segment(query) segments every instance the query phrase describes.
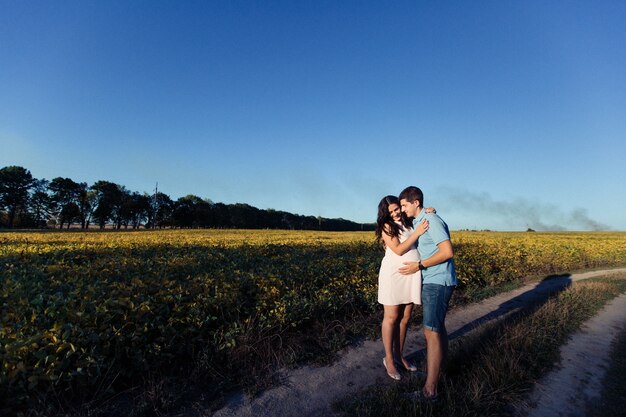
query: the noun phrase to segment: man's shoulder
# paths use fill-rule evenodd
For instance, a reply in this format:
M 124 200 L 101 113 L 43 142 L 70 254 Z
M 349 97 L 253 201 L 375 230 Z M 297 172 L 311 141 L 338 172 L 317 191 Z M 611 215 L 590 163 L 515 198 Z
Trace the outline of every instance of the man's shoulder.
M 429 222 L 433 222 L 446 225 L 445 224 L 445 222 L 438 214 L 434 213 L 426 213 L 425 216 L 425 220 L 426 218 Z
M 431 236 L 433 240 L 437 243 L 450 238 L 448 227 L 444 220 L 438 215 L 434 213 L 429 213 L 426 218 L 429 222 L 429 227 L 427 232 Z

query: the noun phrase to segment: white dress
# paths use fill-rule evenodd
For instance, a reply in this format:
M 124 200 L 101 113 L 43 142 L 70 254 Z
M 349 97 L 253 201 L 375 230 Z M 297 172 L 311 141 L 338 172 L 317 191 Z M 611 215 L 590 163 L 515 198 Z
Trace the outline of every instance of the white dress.
M 421 270 L 411 275 L 404 275 L 397 271 L 404 265 L 403 262 L 416 262 L 420 260 L 418 252 L 415 246 L 401 256 L 396 254 L 387 246 L 384 257 L 382 260 L 379 273 L 378 290 L 378 302 L 384 305 L 396 305 L 412 303 L 417 304 L 421 304 Z M 406 229 L 401 226 L 401 231 L 399 237 L 400 242 L 404 242 L 413 231 L 413 228 Z

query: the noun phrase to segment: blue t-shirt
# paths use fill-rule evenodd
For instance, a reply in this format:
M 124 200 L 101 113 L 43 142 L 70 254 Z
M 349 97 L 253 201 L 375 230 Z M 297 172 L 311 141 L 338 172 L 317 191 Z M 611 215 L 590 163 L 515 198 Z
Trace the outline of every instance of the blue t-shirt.
M 417 248 L 421 259 L 424 260 L 430 257 L 439 250 L 437 245 L 446 240 L 450 240 L 450 235 L 447 224 L 436 214 L 432 213 L 427 213 L 423 209 L 414 220 L 414 225 L 420 224 L 425 217 L 429 222 L 429 227 L 427 231 L 418 238 Z M 445 262 L 432 266 L 422 270 L 423 284 L 437 284 L 447 286 L 457 285 L 457 278 L 453 259 L 450 259 Z

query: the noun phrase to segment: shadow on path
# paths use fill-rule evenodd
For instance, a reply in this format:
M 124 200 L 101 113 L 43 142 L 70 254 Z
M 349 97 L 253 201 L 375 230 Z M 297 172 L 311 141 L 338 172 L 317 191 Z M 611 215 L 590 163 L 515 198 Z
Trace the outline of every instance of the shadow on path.
M 466 324 L 460 328 L 455 330 L 448 335 L 450 339 L 462 336 L 479 326 L 487 322 L 500 317 L 514 310 L 521 308 L 537 307 L 546 301 L 549 297 L 562 291 L 569 287 L 572 283 L 571 274 L 560 274 L 546 277 L 533 288 L 519 295 L 504 302 L 495 310 Z
M 523 309 L 537 308 L 545 302 L 552 296 L 567 289 L 572 283 L 572 275 L 568 273 L 563 274 L 547 276 L 532 288 L 520 294 L 501 303 L 498 307 L 486 314 L 462 325 L 461 327 L 452 329 L 448 326 L 449 335 L 449 340 L 453 340 L 462 336 L 482 325 L 488 322 L 501 317 L 513 311 Z M 407 359 L 412 360 L 421 361 L 425 355 L 425 347 L 407 355 Z M 491 300 L 497 299 L 498 296 L 489 299 L 475 305 L 475 308 L 479 308 L 487 303 Z M 454 311 L 451 311 L 446 320 L 446 321 L 454 315 Z M 471 305 L 466 307 L 462 307 L 459 311 L 474 307 Z

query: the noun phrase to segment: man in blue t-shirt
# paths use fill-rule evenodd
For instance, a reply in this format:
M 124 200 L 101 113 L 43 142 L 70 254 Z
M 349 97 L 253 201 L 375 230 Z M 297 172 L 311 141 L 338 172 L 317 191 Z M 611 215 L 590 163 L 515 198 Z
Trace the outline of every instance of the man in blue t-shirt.
M 457 282 L 449 230 L 446 224 L 436 213 L 426 213 L 423 209 L 423 193 L 418 187 L 410 186 L 403 190 L 399 197 L 402 211 L 410 218 L 414 218 L 415 223 L 421 222 L 425 219 L 429 221 L 428 229 L 418 240 L 417 247 L 421 260 L 417 262 L 405 262 L 405 266 L 399 270 L 404 274 L 412 274 L 421 269 L 423 282 L 422 291 L 423 319 L 423 329 L 426 341 L 427 353 L 427 376 L 425 384 L 422 390 L 416 393 L 419 399 L 434 400 L 438 397 L 437 387 L 442 366 L 445 360 L 448 349 L 448 337 L 445 325 L 445 319 L 449 302 Z

